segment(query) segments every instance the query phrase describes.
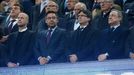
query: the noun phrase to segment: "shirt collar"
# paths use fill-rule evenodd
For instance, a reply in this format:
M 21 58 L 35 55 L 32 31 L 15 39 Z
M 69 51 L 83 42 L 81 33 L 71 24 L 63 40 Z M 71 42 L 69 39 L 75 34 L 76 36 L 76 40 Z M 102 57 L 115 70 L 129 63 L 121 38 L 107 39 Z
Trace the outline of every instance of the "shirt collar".
M 48 28 L 48 30 L 50 30 L 54 31 L 57 27 L 56 25 L 54 28 Z
M 19 30 L 19 32 L 23 32 L 27 30 L 27 26 L 26 28 Z
M 86 25 L 82 26 L 80 26 L 80 28 L 84 28 L 88 26 Z
M 115 29 L 121 25 L 119 23 L 118 25 L 112 26 L 111 27 L 111 28 L 115 28 Z
M 10 21 L 15 20 L 11 18 L 10 18 Z M 18 19 L 14 19 L 16 20 L 14 21 L 18 21 Z

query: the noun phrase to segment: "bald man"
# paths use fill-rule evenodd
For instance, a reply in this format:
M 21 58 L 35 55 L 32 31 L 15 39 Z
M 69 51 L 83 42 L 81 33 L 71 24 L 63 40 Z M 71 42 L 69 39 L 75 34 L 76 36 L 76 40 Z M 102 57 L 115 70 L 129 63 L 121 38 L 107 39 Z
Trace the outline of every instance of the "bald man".
M 8 44 L 7 47 L 8 45 L 9 60 L 7 66 L 10 67 L 15 67 L 23 65 L 30 65 L 34 64 L 33 51 L 31 51 L 32 45 L 33 42 L 32 42 L 34 39 L 34 33 L 27 29 L 27 26 L 29 19 L 28 15 L 25 13 L 20 13 L 18 16 L 18 20 L 17 24 L 19 29 L 18 32 L 16 32 L 10 35 L 8 40 Z

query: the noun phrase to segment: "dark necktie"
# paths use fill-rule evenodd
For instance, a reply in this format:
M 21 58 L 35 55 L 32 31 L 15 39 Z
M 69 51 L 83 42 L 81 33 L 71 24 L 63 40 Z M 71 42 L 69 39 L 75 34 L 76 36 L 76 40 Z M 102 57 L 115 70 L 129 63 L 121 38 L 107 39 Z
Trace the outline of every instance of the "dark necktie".
M 11 32 L 13 25 L 13 23 L 17 20 L 12 20 L 11 19 L 10 24 L 8 27 L 8 31 Z
M 50 29 L 49 31 L 48 29 L 47 36 L 47 45 L 50 41 L 52 29 Z
M 70 14 L 70 19 L 73 15 L 73 12 L 70 12 L 69 16 Z
M 78 30 L 83 31 L 84 28 L 83 27 Z
M 109 29 L 111 30 L 110 31 L 112 32 L 116 29 L 113 27 Z

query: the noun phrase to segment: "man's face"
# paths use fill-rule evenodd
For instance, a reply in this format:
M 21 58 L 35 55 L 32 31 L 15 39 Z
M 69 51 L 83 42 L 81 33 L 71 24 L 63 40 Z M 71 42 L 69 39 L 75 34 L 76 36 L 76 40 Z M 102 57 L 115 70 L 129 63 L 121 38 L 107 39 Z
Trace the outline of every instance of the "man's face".
M 90 20 L 91 19 L 87 17 L 87 15 L 82 12 L 81 11 L 78 15 L 78 20 L 80 24 L 81 25 L 82 25 L 89 22 Z
M 55 13 L 49 13 L 46 17 L 46 22 L 49 27 L 57 25 L 58 21 L 57 17 Z
M 46 12 L 51 11 L 58 12 L 58 8 L 56 4 L 57 3 L 55 3 L 51 1 L 49 1 L 49 2 L 46 7 L 46 9 L 45 7 Z
M 103 11 L 106 11 L 112 8 L 112 3 L 110 1 L 106 0 L 102 0 L 100 3 L 102 12 Z
M 28 21 L 28 18 L 26 14 L 22 13 L 21 12 L 18 16 L 18 23 L 17 23 L 19 27 L 23 27 L 27 25 Z
M 11 17 L 17 17 L 18 15 L 21 11 L 19 6 L 12 6 L 11 11 L 10 13 Z
M 119 16 L 117 11 L 111 11 L 110 15 L 109 13 L 108 23 L 111 25 L 118 25 L 116 24 L 120 23 L 121 19 Z
M 68 0 L 67 3 L 67 7 L 69 10 L 73 10 L 76 3 L 76 1 L 74 0 Z
M 74 8 L 74 11 L 77 16 L 78 14 L 82 9 L 79 5 L 78 6 L 77 4 Z

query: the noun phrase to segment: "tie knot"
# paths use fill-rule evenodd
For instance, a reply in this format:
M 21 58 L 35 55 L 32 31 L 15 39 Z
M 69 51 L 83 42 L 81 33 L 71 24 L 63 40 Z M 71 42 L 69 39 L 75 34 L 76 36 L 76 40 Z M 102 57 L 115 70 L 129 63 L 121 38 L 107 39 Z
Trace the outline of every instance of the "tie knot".
M 110 30 L 113 31 L 114 31 L 115 28 L 113 27 L 112 26 Z
M 47 30 L 50 32 L 52 32 L 52 29 Z
M 17 20 L 11 20 L 11 22 L 15 22 Z
M 84 28 L 82 27 L 81 26 L 80 31 L 83 31 Z

